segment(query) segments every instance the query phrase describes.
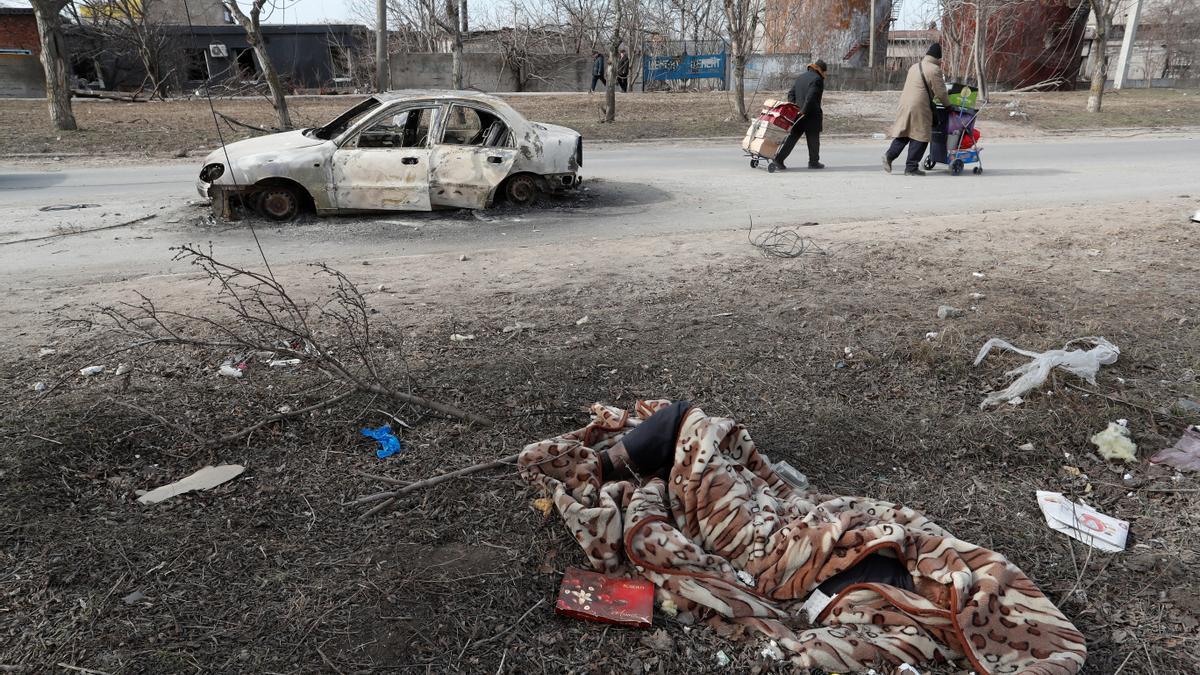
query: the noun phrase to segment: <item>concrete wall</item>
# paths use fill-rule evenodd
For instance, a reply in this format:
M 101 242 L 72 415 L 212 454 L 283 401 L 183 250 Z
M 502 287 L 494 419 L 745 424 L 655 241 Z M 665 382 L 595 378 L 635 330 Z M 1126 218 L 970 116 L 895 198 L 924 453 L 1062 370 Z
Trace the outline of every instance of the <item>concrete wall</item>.
M 44 71 L 38 57 L 29 55 L 0 55 L 0 98 L 21 97 L 45 97 L 45 86 Z
M 747 91 L 777 91 L 790 89 L 796 78 L 805 71 L 812 59 L 806 54 L 757 54 L 750 57 L 747 63 L 745 87 Z M 881 66 L 873 73 L 865 68 L 843 66 L 835 64 L 827 66 L 826 90 L 852 90 L 865 91 L 898 88 L 903 82 L 904 73 L 889 73 Z
M 463 86 L 488 92 L 506 92 L 529 91 L 540 92 L 585 91 L 590 84 L 592 59 L 585 55 L 532 55 L 520 74 L 507 62 L 502 54 L 465 52 L 463 56 Z M 391 89 L 431 88 L 438 89 L 453 89 L 452 55 L 448 53 L 397 53 L 390 57 Z

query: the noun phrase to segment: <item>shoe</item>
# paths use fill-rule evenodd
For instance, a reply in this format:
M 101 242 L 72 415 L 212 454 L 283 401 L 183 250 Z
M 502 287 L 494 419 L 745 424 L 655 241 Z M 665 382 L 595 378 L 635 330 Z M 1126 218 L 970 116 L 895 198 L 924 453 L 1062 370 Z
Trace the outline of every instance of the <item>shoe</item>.
M 883 168 L 885 173 L 892 174 L 892 164 L 893 160 L 889 158 L 885 153 L 882 158 Z
M 778 161 L 775 162 L 776 170 L 779 171 L 786 171 L 787 167 L 782 162 Z
M 927 175 L 925 171 L 918 169 L 914 169 L 910 170 L 906 169 L 903 175 L 910 176 L 922 176 Z
M 809 169 L 821 169 L 825 168 L 825 164 L 818 162 L 811 162 L 807 165 Z

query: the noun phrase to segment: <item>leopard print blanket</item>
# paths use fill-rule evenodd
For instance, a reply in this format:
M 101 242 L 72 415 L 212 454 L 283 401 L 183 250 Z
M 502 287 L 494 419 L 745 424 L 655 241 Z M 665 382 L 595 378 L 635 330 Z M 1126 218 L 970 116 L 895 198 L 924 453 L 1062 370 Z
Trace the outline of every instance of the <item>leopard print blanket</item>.
M 642 401 L 632 413 L 596 404 L 589 426 L 526 447 L 518 458 L 523 478 L 552 495 L 555 505 L 596 570 L 612 574 L 638 574 L 654 582 L 664 612 L 687 612 L 710 621 L 741 623 L 778 642 L 796 667 L 856 671 L 878 666 L 966 660 L 978 674 L 1072 675 L 1081 669 L 1087 653 L 1083 636 L 1022 571 L 999 554 L 960 540 L 913 510 L 866 498 L 822 495 L 795 490 L 774 473 L 766 456 L 756 448 L 745 428 L 730 419 L 710 417 L 694 406 L 683 419 L 669 480 L 601 482 L 598 451 L 609 447 L 669 401 Z M 898 557 L 913 575 L 916 593 L 877 583 L 855 584 L 840 592 L 810 625 L 800 617 L 801 604 L 821 582 L 850 567 L 871 552 Z

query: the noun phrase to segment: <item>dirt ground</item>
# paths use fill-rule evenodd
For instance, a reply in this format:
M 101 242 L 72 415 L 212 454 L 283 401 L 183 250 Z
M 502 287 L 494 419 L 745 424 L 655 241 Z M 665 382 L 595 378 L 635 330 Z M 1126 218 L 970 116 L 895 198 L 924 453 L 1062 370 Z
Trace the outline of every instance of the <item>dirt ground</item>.
M 789 672 L 758 655 L 763 645 L 657 615 L 654 632 L 607 627 L 558 617 L 550 609 L 564 568 L 584 564 L 583 554 L 555 514 L 545 517 L 530 506 L 535 494 L 509 469 L 456 480 L 405 497 L 387 514 L 360 521 L 363 508 L 346 502 L 390 487 L 357 471 L 408 481 L 514 453 L 523 445 L 582 425 L 594 400 L 630 406 L 639 398 L 683 398 L 747 424 L 761 448 L 799 468 L 823 492 L 866 495 L 919 508 L 959 537 L 1003 552 L 1031 576 L 1088 637 L 1088 674 L 1200 672 L 1196 480 L 1145 461 L 1198 419 L 1172 407 L 1179 398 L 1200 398 L 1200 297 L 1195 293 L 1196 227 L 1180 216 L 1193 204 L 1184 199 L 1115 208 L 995 212 L 976 217 L 798 227 L 821 248 L 795 259 L 763 258 L 740 231 L 489 251 L 363 261 L 346 270 L 367 292 L 380 357 L 396 385 L 488 415 L 496 426 L 477 428 L 365 395 L 263 429 L 236 445 L 205 451 L 190 434 L 213 438 L 286 406 L 315 404 L 330 392 L 319 373 L 254 365 L 240 381 L 215 375 L 226 353 L 162 347 L 105 356 L 128 342 L 101 332 L 31 322 L 56 354 L 9 348 L 0 368 L 0 664 L 7 672 L 93 671 L 619 673 Z M 1022 359 L 1004 355 L 970 366 L 979 345 L 994 335 L 1040 351 L 1086 335 L 1103 335 L 1122 348 L 1119 362 L 1104 368 L 1096 387 L 1060 373 L 1021 404 L 982 412 L 978 403 Z M 1132 524 L 1129 549 L 1112 556 L 1048 530 L 1034 500 L 1037 489 L 1064 491 Z M 212 288 L 195 276 L 149 278 L 80 292 L 57 316 L 86 316 L 88 302 L 117 302 L 140 290 L 166 306 L 217 315 Z M 136 502 L 137 493 L 222 461 L 245 464 L 247 472 L 230 484 L 147 508 Z M 1141 449 L 1137 465 L 1112 466 L 1094 455 L 1090 435 L 1124 417 Z M 387 422 L 391 414 L 411 424 L 402 454 L 380 461 L 358 429 Z M 275 269 L 300 297 L 316 299 L 325 290 L 308 269 Z M 129 377 L 69 375 L 83 365 L 133 363 Z M 962 319 L 936 319 L 941 303 L 965 309 Z M 732 670 L 717 668 L 718 649 L 733 658 Z M 32 383 L 62 384 L 40 399 Z M 536 327 L 505 333 L 518 320 Z
M 44 103 L 37 100 L 0 100 L 0 154 L 15 159 L 31 156 L 70 156 L 177 157 L 202 155 L 220 144 L 257 133 L 222 122 L 219 136 L 206 100 L 198 99 L 131 103 L 77 98 L 74 105 L 81 131 L 72 133 L 58 132 L 50 126 Z M 517 95 L 507 97 L 512 105 L 531 119 L 577 128 L 589 141 L 741 136 L 746 124 L 737 120 L 733 100 L 728 92 L 631 94 L 619 97 L 617 122 L 601 124 L 601 94 Z M 1067 131 L 1124 128 L 1170 128 L 1200 125 L 1200 90 L 1141 89 L 1106 93 L 1103 114 L 1085 114 L 1086 92 L 998 94 L 982 113 L 989 137 L 1006 137 Z M 825 96 L 825 134 L 864 135 L 886 132 L 893 119 L 899 92 L 829 92 Z M 293 97 L 288 101 L 294 122 L 302 127 L 323 124 L 358 101 L 360 97 Z M 266 99 L 215 99 L 217 111 L 244 122 L 261 126 L 273 125 L 273 113 Z M 781 91 L 751 95 L 750 110 L 756 110 L 764 99 L 782 97 Z

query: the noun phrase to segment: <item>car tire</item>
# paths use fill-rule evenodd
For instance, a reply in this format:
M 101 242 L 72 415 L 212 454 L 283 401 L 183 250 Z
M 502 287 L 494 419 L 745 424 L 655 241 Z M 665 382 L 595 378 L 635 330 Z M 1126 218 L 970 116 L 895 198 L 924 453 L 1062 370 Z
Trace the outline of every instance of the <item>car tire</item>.
M 519 174 L 510 178 L 505 184 L 504 194 L 506 200 L 511 204 L 519 206 L 529 206 L 536 202 L 541 192 L 541 187 L 537 178 L 529 174 Z
M 256 209 L 260 215 L 268 219 L 279 222 L 293 221 L 299 213 L 303 202 L 299 190 L 292 186 L 283 184 L 265 186 L 259 193 L 256 203 Z

